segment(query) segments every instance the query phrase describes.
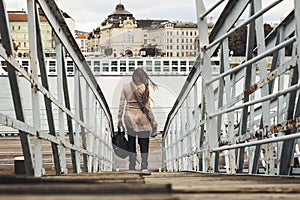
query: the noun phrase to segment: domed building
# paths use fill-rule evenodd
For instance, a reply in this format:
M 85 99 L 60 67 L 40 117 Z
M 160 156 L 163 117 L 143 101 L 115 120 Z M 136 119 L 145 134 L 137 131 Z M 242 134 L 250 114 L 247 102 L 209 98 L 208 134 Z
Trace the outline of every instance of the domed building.
M 134 56 L 138 56 L 140 49 L 144 47 L 143 41 L 143 37 L 144 37 L 142 28 L 138 28 L 137 22 L 133 16 L 133 14 L 126 10 L 123 4 L 118 4 L 116 7 L 114 12 L 109 15 L 93 33 L 90 37 L 94 40 L 93 44 L 98 44 L 98 46 L 92 47 L 91 51 L 99 51 L 104 56 L 110 56 L 114 57 L 127 56 L 129 57 Z
M 198 49 L 198 33 L 197 24 L 190 22 L 182 23 L 184 22 L 171 22 L 168 20 L 153 20 L 149 19 L 143 20 L 136 20 L 132 13 L 126 10 L 123 4 L 116 5 L 115 10 L 94 30 L 89 34 L 88 47 L 88 52 L 94 52 L 103 56 L 112 57 L 120 57 L 125 56 L 129 57 L 142 56 L 154 56 L 177 57 L 185 57 L 196 56 Z
M 123 4 L 118 4 L 116 7 L 114 12 L 108 16 L 108 18 L 103 22 L 102 22 L 101 26 L 105 27 L 107 25 L 111 25 L 112 23 L 112 27 L 116 28 L 120 28 L 120 24 L 121 26 L 125 20 L 129 20 L 135 23 L 136 23 L 135 18 L 134 18 L 132 13 L 128 12 L 125 8 Z

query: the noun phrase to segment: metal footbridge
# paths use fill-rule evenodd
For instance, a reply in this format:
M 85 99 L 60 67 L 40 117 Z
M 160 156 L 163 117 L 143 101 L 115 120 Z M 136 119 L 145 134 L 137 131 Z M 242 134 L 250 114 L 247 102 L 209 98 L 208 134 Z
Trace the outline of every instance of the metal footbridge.
M 131 199 L 137 198 L 135 194 L 146 195 L 148 199 L 155 199 L 154 192 L 158 193 L 162 199 L 196 198 L 187 194 L 200 194 L 207 199 L 223 198 L 236 199 L 252 199 L 256 196 L 275 199 L 284 197 L 295 199 L 299 197 L 299 168 L 300 87 L 299 63 L 300 41 L 300 1 L 296 0 L 292 1 L 293 8 L 271 33 L 265 36 L 264 31 L 264 16 L 286 0 L 269 1 L 265 6 L 262 0 L 218 0 L 211 8 L 206 8 L 205 0 L 195 0 L 198 27 L 200 51 L 196 61 L 179 95 L 168 116 L 161 138 L 161 154 L 162 160 L 159 171 L 152 174 L 117 172 L 116 158 L 110 141 L 115 130 L 110 109 L 103 94 L 75 40 L 54 0 L 27 0 L 28 20 L 28 30 L 30 46 L 31 71 L 27 71 L 18 63 L 13 51 L 13 43 L 9 26 L 5 0 L 0 0 L 0 55 L 7 63 L 10 97 L 1 99 L 0 103 L 12 105 L 15 110 L 12 114 L 0 109 L 0 123 L 3 127 L 17 130 L 24 158 L 26 177 L 2 176 L 0 182 L 0 196 L 7 195 L 6 199 L 14 199 L 15 193 L 39 195 L 58 194 L 61 199 L 66 198 L 65 194 L 77 196 L 73 199 L 82 198 L 82 194 L 89 194 L 90 200 L 97 197 L 92 195 L 106 194 L 107 199 L 117 198 L 116 195 L 126 193 Z M 55 43 L 57 65 L 56 88 L 50 87 L 46 70 L 39 15 L 41 9 L 52 28 L 56 38 Z M 240 29 L 247 29 L 246 54 L 243 61 L 234 65 L 230 65 L 229 39 Z M 43 147 L 46 143 L 50 147 L 55 177 L 46 175 Z M 64 59 L 67 53 L 75 63 L 73 85 L 69 85 Z M 211 58 L 217 51 L 220 58 L 220 70 L 216 75 L 211 68 Z M 216 10 L 220 11 L 212 31 L 208 32 L 208 16 Z M 48 127 L 41 127 L 41 115 L 46 116 Z M 31 96 L 31 102 L 23 102 L 23 95 Z M 20 190 L 9 185 L 13 183 L 19 185 Z M 286 55 L 287 49 L 291 49 L 291 55 Z M 26 85 L 26 91 L 20 89 L 22 85 Z M 247 15 L 246 19 L 240 22 L 243 15 Z M 39 185 L 47 183 L 47 189 Z M 71 166 L 66 165 L 71 158 Z M 237 197 L 236 193 L 243 194 Z M 268 195 L 263 197 L 258 194 Z

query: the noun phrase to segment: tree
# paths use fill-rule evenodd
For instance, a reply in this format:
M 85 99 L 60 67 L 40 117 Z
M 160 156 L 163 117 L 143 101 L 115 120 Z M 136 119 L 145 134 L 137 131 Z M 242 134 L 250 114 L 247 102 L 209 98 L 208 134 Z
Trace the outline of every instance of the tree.
M 245 56 L 246 51 L 247 37 L 247 28 L 246 26 L 244 27 L 239 29 L 232 34 L 229 38 L 229 46 L 230 50 L 234 52 L 234 56 Z M 264 35 L 267 36 L 273 29 L 271 25 L 269 24 L 264 24 Z M 255 47 L 256 45 L 256 40 L 255 42 Z

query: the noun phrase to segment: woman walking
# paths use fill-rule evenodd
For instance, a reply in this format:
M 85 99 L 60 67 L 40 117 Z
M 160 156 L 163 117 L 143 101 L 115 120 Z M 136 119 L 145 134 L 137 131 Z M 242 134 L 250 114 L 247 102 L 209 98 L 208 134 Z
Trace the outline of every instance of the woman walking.
M 151 80 L 145 71 L 141 68 L 137 68 L 134 72 L 132 76 L 132 81 L 123 85 L 120 98 L 118 118 L 118 125 L 123 127 L 123 113 L 124 115 L 124 124 L 125 124 L 128 136 L 128 142 L 130 154 L 129 155 L 129 170 L 135 170 L 136 162 L 136 138 L 138 139 L 138 143 L 140 148 L 141 158 L 141 171 L 148 171 L 148 163 L 149 141 L 150 134 L 153 130 L 157 128 L 157 123 L 151 110 L 150 105 L 149 82 L 153 89 L 157 89 L 157 85 Z

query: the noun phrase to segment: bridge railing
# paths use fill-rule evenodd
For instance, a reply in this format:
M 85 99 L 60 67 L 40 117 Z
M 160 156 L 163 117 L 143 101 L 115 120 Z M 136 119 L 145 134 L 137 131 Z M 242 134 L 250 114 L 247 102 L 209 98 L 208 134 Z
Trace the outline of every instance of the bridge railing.
M 205 10 L 205 0 L 196 0 L 200 49 L 200 54 L 176 102 L 168 116 L 163 135 L 163 168 L 167 171 L 189 171 L 239 173 L 281 175 L 287 175 L 299 173 L 300 102 L 299 64 L 300 2 L 296 0 L 289 6 L 294 6 L 293 12 L 286 14 L 286 18 L 265 37 L 264 32 L 264 14 L 279 6 L 284 0 L 271 1 L 264 8 L 261 0 L 244 1 L 220 0 L 210 9 Z M 237 36 L 237 31 L 247 31 L 245 58 L 243 62 L 232 64 L 230 58 L 229 41 Z M 207 16 L 220 6 L 224 7 L 211 31 L 208 30 L 209 26 Z M 218 52 L 220 63 L 218 75 L 213 73 L 211 59 Z M 240 23 L 240 17 L 245 15 L 245 11 L 249 17 Z M 282 13 L 286 12 L 283 8 Z
M 107 171 L 114 170 L 114 155 L 111 143 L 111 136 L 114 130 L 111 114 L 104 96 L 66 23 L 61 11 L 53 1 L 39 0 L 27 0 L 28 20 L 28 28 L 24 34 L 29 34 L 30 58 L 30 68 L 27 72 L 24 67 L 19 64 L 14 56 L 14 52 L 7 12 L 4 0 L 0 0 L 0 31 L 1 35 L 0 56 L 5 59 L 7 66 L 9 85 L 11 92 L 9 97 L 1 99 L 1 105 L 11 106 L 15 113 L 9 114 L 0 111 L 0 123 L 5 126 L 19 131 L 26 171 L 27 175 L 40 176 L 44 174 L 42 141 L 51 143 L 55 174 L 68 174 L 66 158 L 70 155 L 72 162 L 72 173 Z M 42 10 L 42 17 L 46 18 L 52 29 L 56 39 L 55 43 L 57 76 L 51 78 L 52 82 L 49 82 L 45 65 L 45 55 L 43 46 L 42 29 L 40 19 Z M 67 77 L 65 62 L 66 53 L 74 61 L 74 76 Z M 48 128 L 41 129 L 42 110 L 47 117 Z M 24 112 L 25 108 L 31 108 L 31 116 Z M 31 144 L 32 137 L 34 142 Z

